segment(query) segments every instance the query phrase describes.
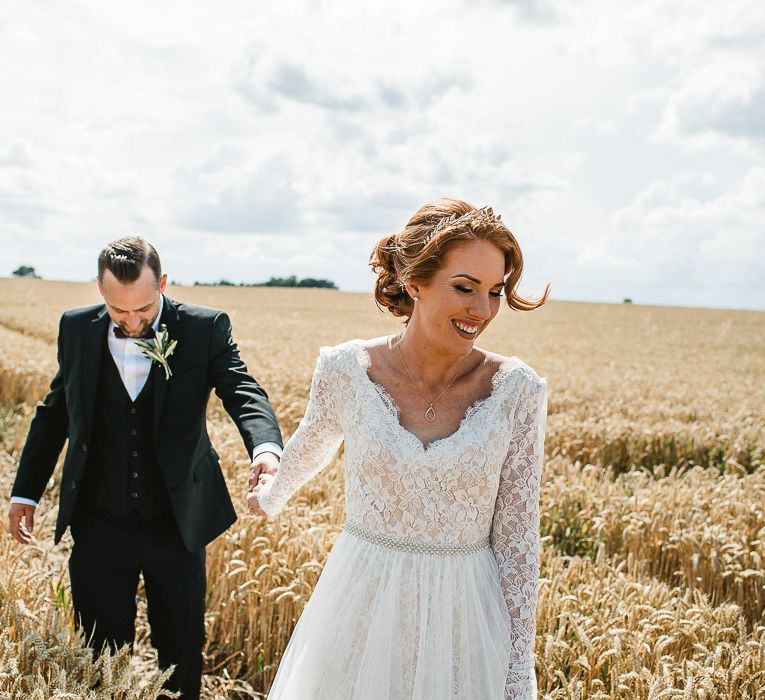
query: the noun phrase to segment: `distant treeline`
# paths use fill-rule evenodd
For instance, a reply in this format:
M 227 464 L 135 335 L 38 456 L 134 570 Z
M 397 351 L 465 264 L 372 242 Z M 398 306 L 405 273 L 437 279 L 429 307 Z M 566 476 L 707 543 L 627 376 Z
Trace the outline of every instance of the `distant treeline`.
M 338 289 L 335 283 L 329 280 L 323 279 L 307 278 L 299 279 L 294 275 L 285 278 L 273 277 L 266 282 L 256 283 L 234 283 L 223 279 L 216 282 L 203 282 L 195 281 L 193 286 L 228 286 L 251 287 L 286 287 L 319 288 Z
M 34 267 L 30 266 L 22 265 L 15 269 L 12 274 L 19 277 L 26 277 L 39 279 L 40 277 L 36 272 Z

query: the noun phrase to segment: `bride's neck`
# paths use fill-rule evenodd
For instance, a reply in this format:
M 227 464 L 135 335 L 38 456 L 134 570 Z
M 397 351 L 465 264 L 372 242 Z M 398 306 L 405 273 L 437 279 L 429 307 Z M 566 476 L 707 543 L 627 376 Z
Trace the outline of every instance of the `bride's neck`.
M 452 380 L 455 374 L 466 361 L 465 355 L 449 351 L 440 343 L 417 324 L 410 321 L 405 330 L 399 335 L 392 339 L 392 360 L 394 364 L 402 365 L 400 351 L 403 355 L 406 366 L 417 381 L 424 385 L 437 388 Z M 406 369 L 401 365 L 400 370 L 406 374 Z

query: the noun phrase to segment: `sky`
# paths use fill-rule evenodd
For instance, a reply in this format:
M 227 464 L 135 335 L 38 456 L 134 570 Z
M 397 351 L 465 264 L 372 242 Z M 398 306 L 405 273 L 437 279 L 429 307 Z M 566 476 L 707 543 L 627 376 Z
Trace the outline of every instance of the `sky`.
M 519 241 L 525 261 L 520 293 L 537 298 L 550 282 L 554 299 L 736 308 L 765 309 L 765 2 L 747 1 L 472 0 L 357 2 L 149 2 L 4 0 L 0 24 L 0 276 L 28 264 L 46 279 L 93 280 L 98 252 L 109 240 L 137 234 L 154 243 L 171 280 L 183 284 L 224 279 L 248 283 L 289 275 L 329 278 L 349 292 L 372 289 L 368 255 L 378 238 L 400 229 L 422 204 L 447 196 L 494 207 Z

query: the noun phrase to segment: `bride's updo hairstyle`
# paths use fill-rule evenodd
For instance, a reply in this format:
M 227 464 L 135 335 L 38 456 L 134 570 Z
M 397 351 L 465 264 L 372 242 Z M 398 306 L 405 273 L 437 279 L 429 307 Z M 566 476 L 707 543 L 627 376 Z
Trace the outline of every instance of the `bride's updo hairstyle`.
M 519 244 L 511 232 L 490 207 L 476 208 L 466 202 L 449 198 L 444 198 L 420 208 L 411 218 L 403 230 L 383 237 L 376 245 L 370 257 L 370 265 L 376 274 L 375 297 L 378 306 L 386 309 L 395 316 L 410 318 L 415 303 L 406 291 L 405 284 L 412 282 L 427 283 L 441 267 L 450 250 L 460 244 L 475 240 L 486 240 L 503 252 L 505 259 L 505 281 L 504 290 L 507 303 L 512 309 L 528 311 L 538 308 L 546 302 L 550 292 L 549 282 L 541 299 L 532 300 L 521 297 L 516 292 L 523 269 L 523 259 Z

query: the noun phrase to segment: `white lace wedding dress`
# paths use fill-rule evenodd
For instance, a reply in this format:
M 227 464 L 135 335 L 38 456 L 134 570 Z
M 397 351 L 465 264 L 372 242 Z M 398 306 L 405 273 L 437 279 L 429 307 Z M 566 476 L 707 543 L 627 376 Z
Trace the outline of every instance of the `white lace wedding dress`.
M 539 493 L 547 404 L 547 382 L 516 357 L 514 366 L 496 371 L 491 395 L 473 404 L 455 433 L 426 445 L 399 424 L 396 405 L 384 389 L 369 379 L 370 355 L 359 340 L 320 350 L 305 416 L 285 448 L 277 477 L 262 491 L 261 506 L 270 516 L 279 512 L 291 495 L 328 463 L 344 439 L 346 526 L 336 541 L 316 587 L 299 620 L 281 662 L 268 698 L 284 700 L 390 700 L 462 698 L 472 700 L 537 698 L 534 659 L 536 585 L 539 573 Z

